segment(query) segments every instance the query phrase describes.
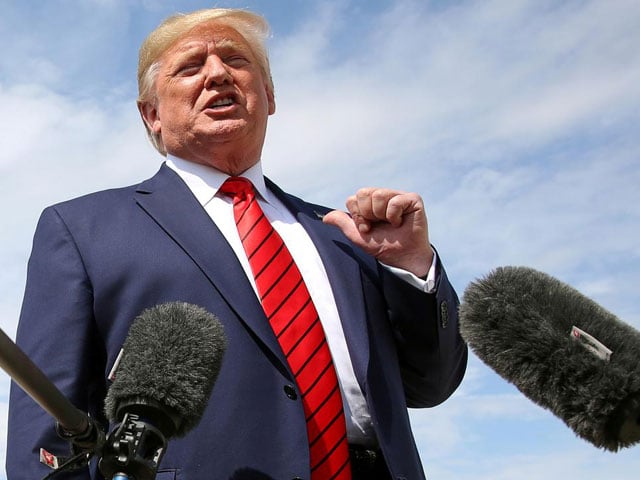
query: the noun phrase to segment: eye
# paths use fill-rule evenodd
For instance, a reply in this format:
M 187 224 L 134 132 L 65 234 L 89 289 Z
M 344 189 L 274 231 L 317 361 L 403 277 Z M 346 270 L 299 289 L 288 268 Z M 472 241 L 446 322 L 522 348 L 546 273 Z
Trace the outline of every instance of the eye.
M 241 55 L 231 55 L 224 58 L 224 63 L 234 68 L 240 68 L 249 64 L 249 61 L 245 56 Z
M 179 65 L 176 69 L 176 74 L 184 76 L 188 76 L 196 74 L 201 70 L 202 66 L 202 62 L 189 62 Z
M 199 52 L 191 52 L 177 57 L 173 65 L 173 75 L 178 76 L 189 76 L 194 75 L 201 71 L 206 61 L 206 56 L 198 53 Z

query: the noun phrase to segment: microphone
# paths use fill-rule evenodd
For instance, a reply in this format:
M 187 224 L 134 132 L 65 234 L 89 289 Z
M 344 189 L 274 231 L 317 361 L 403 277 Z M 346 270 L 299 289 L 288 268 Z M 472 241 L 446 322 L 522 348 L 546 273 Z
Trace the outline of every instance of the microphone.
M 125 340 L 121 359 L 115 370 L 115 378 L 108 391 L 105 401 L 105 410 L 108 420 L 118 424 L 108 437 L 99 464 L 100 471 L 107 478 L 146 480 L 154 479 L 160 461 L 166 450 L 167 438 L 184 436 L 200 421 L 221 367 L 222 358 L 226 348 L 226 339 L 222 325 L 214 315 L 195 305 L 179 302 L 157 305 L 142 312 L 134 321 Z
M 459 311 L 460 332 L 477 356 L 502 377 L 513 384 L 528 398 L 557 416 L 579 436 L 599 448 L 614 451 L 631 446 L 640 440 L 640 333 L 573 288 L 546 274 L 526 267 L 499 267 L 482 279 L 470 283 L 464 293 Z

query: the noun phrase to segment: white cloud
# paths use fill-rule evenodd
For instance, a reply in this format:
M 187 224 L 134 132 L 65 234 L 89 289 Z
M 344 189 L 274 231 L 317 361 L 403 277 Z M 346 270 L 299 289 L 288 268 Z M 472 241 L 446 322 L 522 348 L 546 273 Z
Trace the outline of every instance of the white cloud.
M 470 369 L 460 389 L 446 403 L 431 409 L 410 411 L 413 428 L 428 478 L 447 480 L 510 480 L 515 479 L 530 480 L 574 478 L 588 479 L 611 478 L 633 480 L 640 462 L 633 448 L 614 453 L 600 450 L 578 437 L 558 418 L 532 402 L 496 376 L 472 357 L 470 361 Z
M 0 211 L 2 215 L 5 234 L 0 255 L 3 267 L 0 274 L 0 327 L 10 335 L 14 333 L 19 313 L 32 237 L 40 212 L 48 205 L 100 189 L 134 183 L 148 177 L 156 170 L 160 157 L 148 143 L 136 110 L 134 99 L 113 97 L 106 108 L 101 99 L 77 100 L 53 92 L 43 86 L 26 84 L 2 88 L 0 83 L 0 104 L 13 114 L 0 116 L 0 130 L 4 134 L 0 158 Z
M 498 451 L 482 456 L 473 455 L 473 452 L 468 452 L 444 464 L 436 462 L 425 467 L 427 474 L 440 480 L 529 480 L 572 479 L 576 478 L 585 479 L 614 478 L 618 480 L 632 480 L 636 478 L 639 461 L 630 454 L 615 455 L 603 453 L 589 448 L 572 448 L 557 452 L 550 451 L 543 455 L 523 452 L 513 455 Z
M 615 55 L 604 56 L 600 53 L 619 38 L 635 37 L 640 42 L 640 34 L 633 28 L 624 3 L 597 8 L 594 3 L 538 6 L 538 2 L 468 2 L 435 13 L 421 2 L 396 2 L 396 8 L 375 20 L 356 53 L 326 39 L 328 35 L 341 39 L 339 28 L 350 28 L 329 15 L 320 15 L 311 30 L 302 29 L 292 40 L 274 41 L 273 60 L 279 110 L 272 120 L 265 156 L 276 175 L 289 181 L 292 162 L 303 165 L 310 178 L 312 191 L 320 191 L 323 186 L 334 196 L 333 185 L 345 177 L 370 181 L 376 178 L 441 191 L 460 183 L 460 177 L 474 165 L 514 165 L 531 162 L 531 154 L 555 141 L 568 142 L 608 123 L 624 122 L 634 115 L 633 101 L 640 97 L 639 64 L 628 59 L 633 53 L 619 45 Z M 593 14 L 608 20 L 594 27 Z M 447 196 L 437 198 L 448 204 Z

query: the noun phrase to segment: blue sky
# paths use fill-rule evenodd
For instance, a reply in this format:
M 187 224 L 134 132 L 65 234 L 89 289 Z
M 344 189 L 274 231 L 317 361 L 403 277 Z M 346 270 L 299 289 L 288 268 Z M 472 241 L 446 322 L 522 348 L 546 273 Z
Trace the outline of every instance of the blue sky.
M 270 46 L 278 112 L 271 119 L 263 157 L 266 173 L 285 188 L 312 201 L 340 207 L 347 195 L 364 185 L 388 186 L 422 193 L 426 203 L 432 238 L 460 295 L 472 280 L 501 265 L 525 265 L 542 270 L 576 287 L 627 322 L 640 329 L 637 289 L 640 279 L 640 4 L 635 0 L 491 0 L 481 1 L 341 0 L 218 1 L 214 6 L 248 7 L 268 17 L 273 31 Z M 153 0 L 1 0 L 0 33 L 4 53 L 0 58 L 0 206 L 4 225 L 0 251 L 0 326 L 12 337 L 17 323 L 31 239 L 39 213 L 48 204 L 99 189 L 138 182 L 154 173 L 161 160 L 147 142 L 135 108 L 137 47 L 149 31 L 170 13 L 212 6 L 210 2 Z M 614 454 L 601 451 L 579 439 L 557 419 L 521 395 L 473 356 L 463 385 L 449 401 L 434 409 L 412 412 L 414 429 L 428 477 L 434 480 L 636 479 L 640 466 L 637 447 Z M 0 372 L 0 461 L 4 463 L 8 377 Z

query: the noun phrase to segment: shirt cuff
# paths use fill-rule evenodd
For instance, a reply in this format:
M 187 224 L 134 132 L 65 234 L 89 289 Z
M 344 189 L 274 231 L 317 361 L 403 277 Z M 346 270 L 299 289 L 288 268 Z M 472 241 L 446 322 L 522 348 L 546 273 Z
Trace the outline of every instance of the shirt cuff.
M 425 280 L 406 270 L 379 262 L 383 267 L 407 283 L 426 293 L 434 293 L 436 289 L 437 274 L 436 270 L 437 258 L 437 254 L 434 249 L 433 254 L 433 259 Z

